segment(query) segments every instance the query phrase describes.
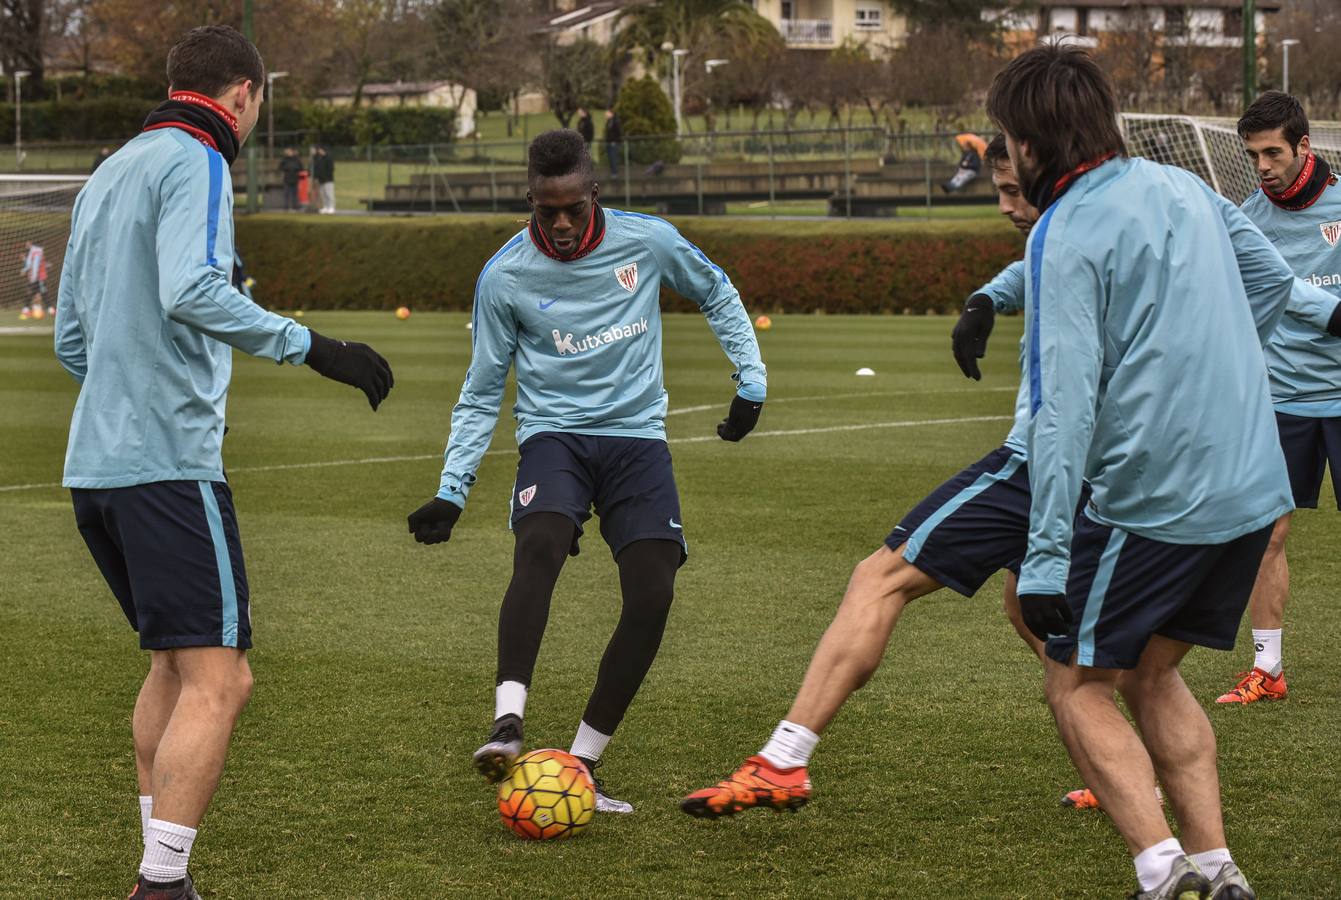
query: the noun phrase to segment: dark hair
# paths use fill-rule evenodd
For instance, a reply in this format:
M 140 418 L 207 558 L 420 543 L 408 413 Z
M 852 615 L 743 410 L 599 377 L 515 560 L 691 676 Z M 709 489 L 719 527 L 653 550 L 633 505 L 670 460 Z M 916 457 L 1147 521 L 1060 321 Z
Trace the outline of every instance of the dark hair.
M 539 177 L 559 177 L 576 172 L 581 173 L 594 183 L 594 165 L 584 139 L 577 131 L 569 129 L 556 129 L 540 134 L 531 142 L 528 152 L 528 180 L 533 181 Z
M 1246 138 L 1251 134 L 1283 128 L 1283 135 L 1292 148 L 1296 148 L 1303 138 L 1309 134 L 1309 123 L 1303 107 L 1295 97 L 1280 91 L 1271 90 L 1263 93 L 1252 103 L 1236 124 L 1239 137 Z
M 997 132 L 988 145 L 984 157 L 984 163 L 990 167 L 1010 164 L 1004 133 Z
M 193 28 L 169 51 L 166 68 L 169 85 L 173 90 L 195 92 L 214 99 L 233 86 L 249 79 L 253 85 L 252 93 L 263 88 L 266 78 L 265 64 L 257 48 L 238 31 L 228 26 L 212 25 Z
M 1067 172 L 1086 162 L 1113 153 L 1126 155 L 1126 147 L 1118 126 L 1117 103 L 1108 78 L 1088 54 L 1076 47 L 1056 43 L 1036 47 L 1018 56 L 995 76 L 987 97 L 987 112 L 1000 128 L 1017 140 L 1027 142 L 1033 159 L 1044 169 Z

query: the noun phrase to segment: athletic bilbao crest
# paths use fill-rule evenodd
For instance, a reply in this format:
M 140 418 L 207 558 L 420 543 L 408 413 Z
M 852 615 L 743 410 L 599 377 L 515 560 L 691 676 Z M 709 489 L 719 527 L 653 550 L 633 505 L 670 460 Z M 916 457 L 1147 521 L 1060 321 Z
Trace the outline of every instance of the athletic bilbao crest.
M 521 490 L 518 495 L 518 499 L 521 506 L 527 507 L 536 495 L 537 489 L 537 485 L 533 485 Z
M 626 290 L 631 293 L 635 291 L 638 281 L 638 274 L 636 262 L 614 269 L 615 276 L 619 284 Z
M 1326 223 L 1319 225 L 1323 238 L 1330 247 L 1335 247 L 1341 239 L 1341 221 L 1336 222 Z

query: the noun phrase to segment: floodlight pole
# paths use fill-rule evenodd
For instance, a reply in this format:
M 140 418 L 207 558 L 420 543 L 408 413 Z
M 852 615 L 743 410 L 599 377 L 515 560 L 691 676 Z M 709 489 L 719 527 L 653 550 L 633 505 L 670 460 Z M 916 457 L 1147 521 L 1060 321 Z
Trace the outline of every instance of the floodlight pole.
M 673 95 L 676 124 L 676 138 L 682 137 L 682 97 L 680 68 L 681 58 L 689 54 L 689 49 L 673 49 L 672 55 Z
M 23 78 L 31 74 L 30 70 L 16 70 L 13 74 L 15 81 L 15 138 L 16 168 L 21 170 L 23 161 L 21 127 L 22 95 L 21 86 Z
M 247 143 L 246 153 L 247 212 L 252 213 L 258 212 L 259 207 L 257 192 L 257 163 L 255 141 Z M 243 9 L 243 36 L 254 44 L 254 29 L 253 0 L 244 0 Z
M 274 138 L 273 119 L 275 102 L 274 91 L 274 82 L 278 79 L 288 75 L 287 71 L 269 72 L 267 78 L 268 88 L 267 92 L 268 108 L 267 149 L 267 159 L 272 161 L 274 157 Z
M 1245 110 L 1253 103 L 1257 95 L 1256 17 L 1256 0 L 1243 0 L 1242 13 L 1243 63 L 1243 94 Z
M 1289 71 L 1290 73 L 1289 55 L 1290 47 L 1300 43 L 1299 39 L 1284 39 L 1280 42 L 1283 49 L 1283 92 L 1289 94 Z

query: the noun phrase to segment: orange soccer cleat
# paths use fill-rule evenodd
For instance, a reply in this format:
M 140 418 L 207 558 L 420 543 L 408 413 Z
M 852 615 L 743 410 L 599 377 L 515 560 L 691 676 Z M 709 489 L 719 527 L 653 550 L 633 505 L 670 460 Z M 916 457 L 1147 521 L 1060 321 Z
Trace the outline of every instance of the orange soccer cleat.
M 1241 679 L 1232 690 L 1217 698 L 1217 704 L 1247 704 L 1262 700 L 1280 700 L 1286 698 L 1288 689 L 1283 673 L 1273 676 L 1257 667 L 1246 673 L 1241 673 Z
M 1062 799 L 1061 804 L 1078 810 L 1099 809 L 1102 807 L 1097 798 L 1089 788 L 1081 788 L 1067 793 Z
M 750 808 L 759 807 L 795 811 L 808 802 L 811 792 L 811 784 L 805 766 L 780 771 L 762 757 L 750 756 L 731 776 L 713 786 L 697 791 L 680 800 L 681 809 L 691 815 L 703 818 L 716 818 L 733 815 Z

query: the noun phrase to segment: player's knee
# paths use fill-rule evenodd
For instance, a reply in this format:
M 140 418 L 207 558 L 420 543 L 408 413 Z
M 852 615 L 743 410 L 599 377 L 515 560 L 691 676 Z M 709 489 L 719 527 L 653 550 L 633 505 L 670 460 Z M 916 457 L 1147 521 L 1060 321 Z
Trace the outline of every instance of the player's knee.
M 562 564 L 572 545 L 572 523 L 564 518 L 567 528 L 558 527 L 560 523 L 537 523 L 538 527 L 530 527 L 518 532 L 515 551 L 515 559 L 516 567 L 534 571 L 538 569 L 557 570 Z
M 917 570 L 900 556 L 883 549 L 858 563 L 852 574 L 844 601 L 845 606 L 850 598 L 855 603 L 875 603 L 885 607 L 893 606 L 896 613 L 916 595 L 911 590 Z

